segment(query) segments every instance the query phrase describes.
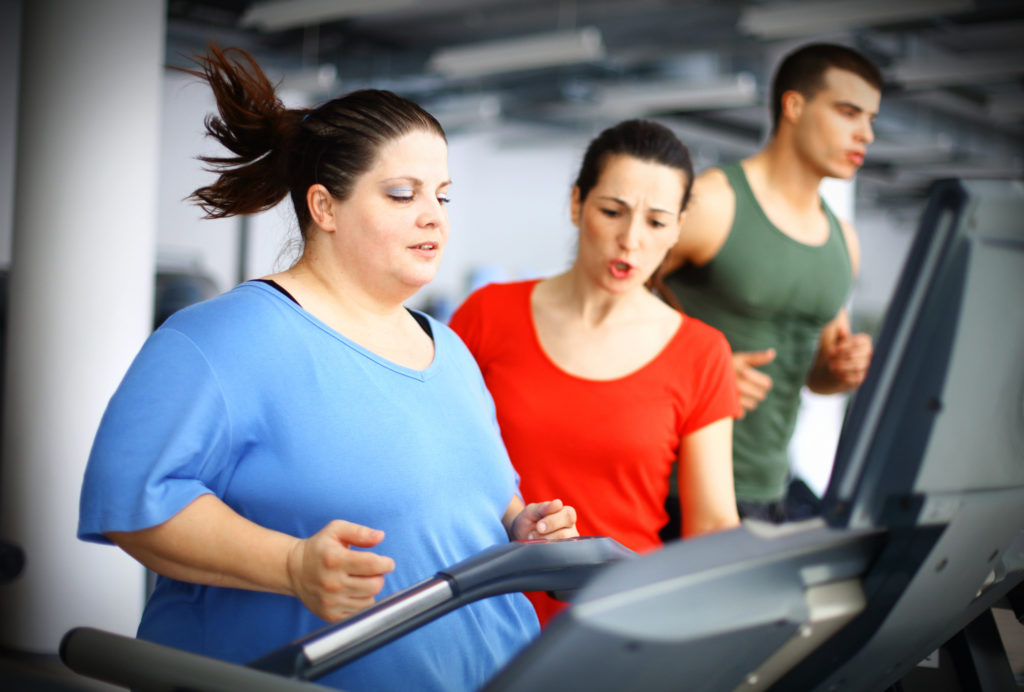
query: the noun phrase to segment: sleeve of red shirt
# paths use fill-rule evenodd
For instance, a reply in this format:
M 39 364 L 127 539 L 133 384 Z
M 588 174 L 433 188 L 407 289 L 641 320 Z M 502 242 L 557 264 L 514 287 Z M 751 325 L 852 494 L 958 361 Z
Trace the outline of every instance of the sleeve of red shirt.
M 725 417 L 738 418 L 743 414 L 738 394 L 738 389 L 732 362 L 732 354 L 730 346 L 721 332 L 701 323 L 700 326 L 707 331 L 707 346 L 704 359 L 696 365 L 698 369 L 693 373 L 698 383 L 695 392 L 695 404 L 683 427 L 682 434 L 687 435 Z

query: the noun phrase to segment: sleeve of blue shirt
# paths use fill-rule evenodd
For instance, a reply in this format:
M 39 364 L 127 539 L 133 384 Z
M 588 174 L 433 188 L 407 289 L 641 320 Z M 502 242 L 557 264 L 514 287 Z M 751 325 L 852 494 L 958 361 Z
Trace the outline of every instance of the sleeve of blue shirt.
M 141 530 L 165 522 L 198 497 L 216 490 L 213 485 L 229 457 L 230 430 L 222 392 L 202 353 L 188 337 L 172 329 L 160 329 L 151 336 L 138 355 L 105 410 L 89 459 L 81 493 L 78 536 L 84 540 L 109 543 L 104 532 Z

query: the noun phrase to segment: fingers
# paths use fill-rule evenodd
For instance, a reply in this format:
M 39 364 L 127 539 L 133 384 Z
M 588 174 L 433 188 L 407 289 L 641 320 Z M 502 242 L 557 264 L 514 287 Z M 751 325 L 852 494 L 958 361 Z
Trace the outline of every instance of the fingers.
M 847 336 L 836 341 L 829 350 L 829 359 L 844 359 L 869 357 L 873 349 L 871 337 L 866 334 L 861 333 L 853 335 Z
M 388 574 L 394 570 L 395 564 L 393 558 L 366 551 L 360 551 L 342 548 L 341 552 L 336 552 L 329 556 L 325 556 L 324 564 L 328 569 L 337 570 L 349 575 L 364 577 L 369 577 Z
M 555 499 L 537 503 L 531 503 L 524 508 L 525 517 L 531 521 L 536 522 L 542 519 L 549 514 L 552 514 L 559 511 L 563 508 L 563 504 L 560 499 Z
M 324 556 L 324 570 L 319 572 L 311 598 L 317 607 L 311 609 L 326 620 L 336 621 L 352 615 L 372 605 L 385 584 L 384 575 L 394 570 L 394 563 L 391 558 L 367 552 L 342 547 Z
M 558 512 L 544 519 L 538 526 L 539 537 L 550 540 L 578 537 L 579 533 L 576 527 L 577 516 L 574 508 L 570 506 L 566 506 Z
M 311 611 L 328 621 L 336 621 L 352 615 L 373 605 L 377 596 L 384 587 L 384 577 L 355 577 L 346 575 L 333 579 L 324 579 L 319 588 L 303 601 Z
M 774 360 L 776 354 L 773 348 L 764 351 L 750 352 L 738 352 L 733 354 L 733 363 L 737 381 L 738 392 L 742 408 L 745 412 L 753 410 L 764 400 L 773 385 L 771 377 L 763 372 L 756 369 L 757 365 L 764 365 Z
M 772 382 L 771 378 L 763 373 L 754 370 L 750 370 L 737 377 L 737 386 L 741 401 L 745 401 L 750 404 L 743 407 L 747 410 L 751 410 L 757 406 L 765 398 L 772 387 Z
M 574 508 L 563 504 L 558 498 L 550 501 L 528 505 L 524 512 L 536 519 L 528 531 L 526 538 L 530 540 L 539 539 L 553 539 L 574 537 L 579 535 L 575 527 L 577 516 Z
M 322 531 L 333 537 L 344 544 L 362 547 L 372 547 L 380 543 L 385 537 L 384 532 L 379 530 L 342 520 L 333 520 Z
M 866 334 L 857 334 L 848 337 L 836 343 L 830 351 L 828 365 L 831 372 L 846 384 L 855 386 L 860 384 L 866 375 L 873 353 L 872 339 Z
M 384 539 L 384 532 L 341 520 L 333 521 L 308 539 L 298 541 L 288 557 L 288 572 L 294 593 L 313 613 L 326 620 L 335 621 L 351 615 L 372 605 L 376 596 L 383 588 L 385 581 L 384 576 L 394 570 L 395 564 L 390 557 L 363 550 L 355 549 L 349 546 L 372 547 Z
M 362 550 L 352 550 L 349 546 L 366 547 L 374 547 L 386 537 L 383 531 L 341 520 L 336 520 L 331 522 L 320 532 L 310 539 L 318 544 L 322 553 L 323 568 L 349 575 L 364 576 L 373 576 L 386 574 L 394 570 L 394 561 L 389 557 Z
M 759 351 L 742 351 L 734 353 L 734 361 L 737 359 L 746 365 L 752 367 L 759 367 L 767 364 L 775 359 L 776 353 L 774 349 L 767 349 Z

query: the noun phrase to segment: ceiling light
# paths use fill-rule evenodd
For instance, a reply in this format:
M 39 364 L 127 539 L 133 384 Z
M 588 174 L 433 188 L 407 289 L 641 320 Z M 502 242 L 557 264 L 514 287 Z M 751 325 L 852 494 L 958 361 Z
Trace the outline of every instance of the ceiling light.
M 755 153 L 761 144 L 757 137 L 746 136 L 726 128 L 701 122 L 688 117 L 664 116 L 657 120 L 667 126 L 685 143 L 696 158 L 723 160 L 745 158 Z
M 430 112 L 442 125 L 448 131 L 469 126 L 494 124 L 499 119 L 502 113 L 502 104 L 499 96 L 491 93 L 451 97 L 427 103 L 426 106 Z
M 887 80 L 911 88 L 924 88 L 974 84 L 980 81 L 993 80 L 1014 80 L 1024 74 L 1024 56 L 1007 54 L 989 55 L 976 55 L 969 56 L 934 56 L 908 60 L 894 66 L 886 71 Z
M 932 18 L 940 14 L 973 9 L 973 0 L 819 0 L 807 2 L 786 2 L 744 7 L 738 21 L 738 28 L 747 33 L 766 38 L 800 37 L 820 33 L 835 33 L 843 30 L 921 18 Z
M 321 65 L 288 72 L 281 79 L 281 88 L 296 92 L 313 95 L 329 93 L 335 90 L 338 82 L 336 65 L 329 63 L 325 63 Z
M 531 35 L 517 38 L 458 46 L 437 51 L 429 60 L 428 69 L 450 77 L 460 78 L 548 67 L 596 60 L 604 57 L 605 53 L 601 32 L 592 26 L 580 30 Z
M 755 104 L 758 99 L 756 79 L 749 73 L 743 72 L 708 81 L 690 82 L 675 80 L 666 80 L 636 84 L 630 83 L 605 87 L 598 91 L 595 106 L 604 114 L 614 113 L 625 115 L 677 111 L 687 111 L 743 107 Z
M 874 163 L 882 162 L 891 163 L 895 162 L 902 165 L 919 163 L 926 164 L 949 160 L 954 153 L 954 143 L 948 136 L 940 135 L 933 137 L 923 137 L 905 136 L 897 140 L 882 140 L 876 139 L 868 148 L 868 158 Z
M 269 0 L 253 4 L 245 11 L 240 20 L 241 25 L 247 27 L 256 27 L 264 31 L 281 30 L 304 26 L 308 26 L 341 19 L 378 14 L 415 5 L 418 0 Z

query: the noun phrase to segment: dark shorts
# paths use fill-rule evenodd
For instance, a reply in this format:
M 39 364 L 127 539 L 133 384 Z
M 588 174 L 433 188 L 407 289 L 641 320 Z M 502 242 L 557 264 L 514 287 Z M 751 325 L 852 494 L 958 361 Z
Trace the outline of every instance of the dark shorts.
M 789 521 L 797 521 L 822 515 L 821 501 L 809 487 L 801 480 L 797 478 L 791 481 L 788 487 L 786 497 L 782 500 L 767 502 L 745 501 L 737 501 L 737 507 L 740 518 L 747 518 L 779 524 Z M 670 495 L 665 506 L 669 518 L 659 535 L 663 543 L 680 538 L 680 511 L 678 498 Z
M 741 519 L 753 519 L 777 524 L 781 524 L 787 520 L 787 516 L 786 505 L 784 501 L 765 502 L 743 501 L 737 501 L 737 507 L 739 515 Z
M 800 478 L 795 478 L 788 484 L 787 495 L 782 500 L 767 502 L 737 501 L 737 508 L 741 519 L 748 518 L 779 524 L 789 521 L 796 521 L 818 516 L 822 513 L 821 501 L 809 487 Z

